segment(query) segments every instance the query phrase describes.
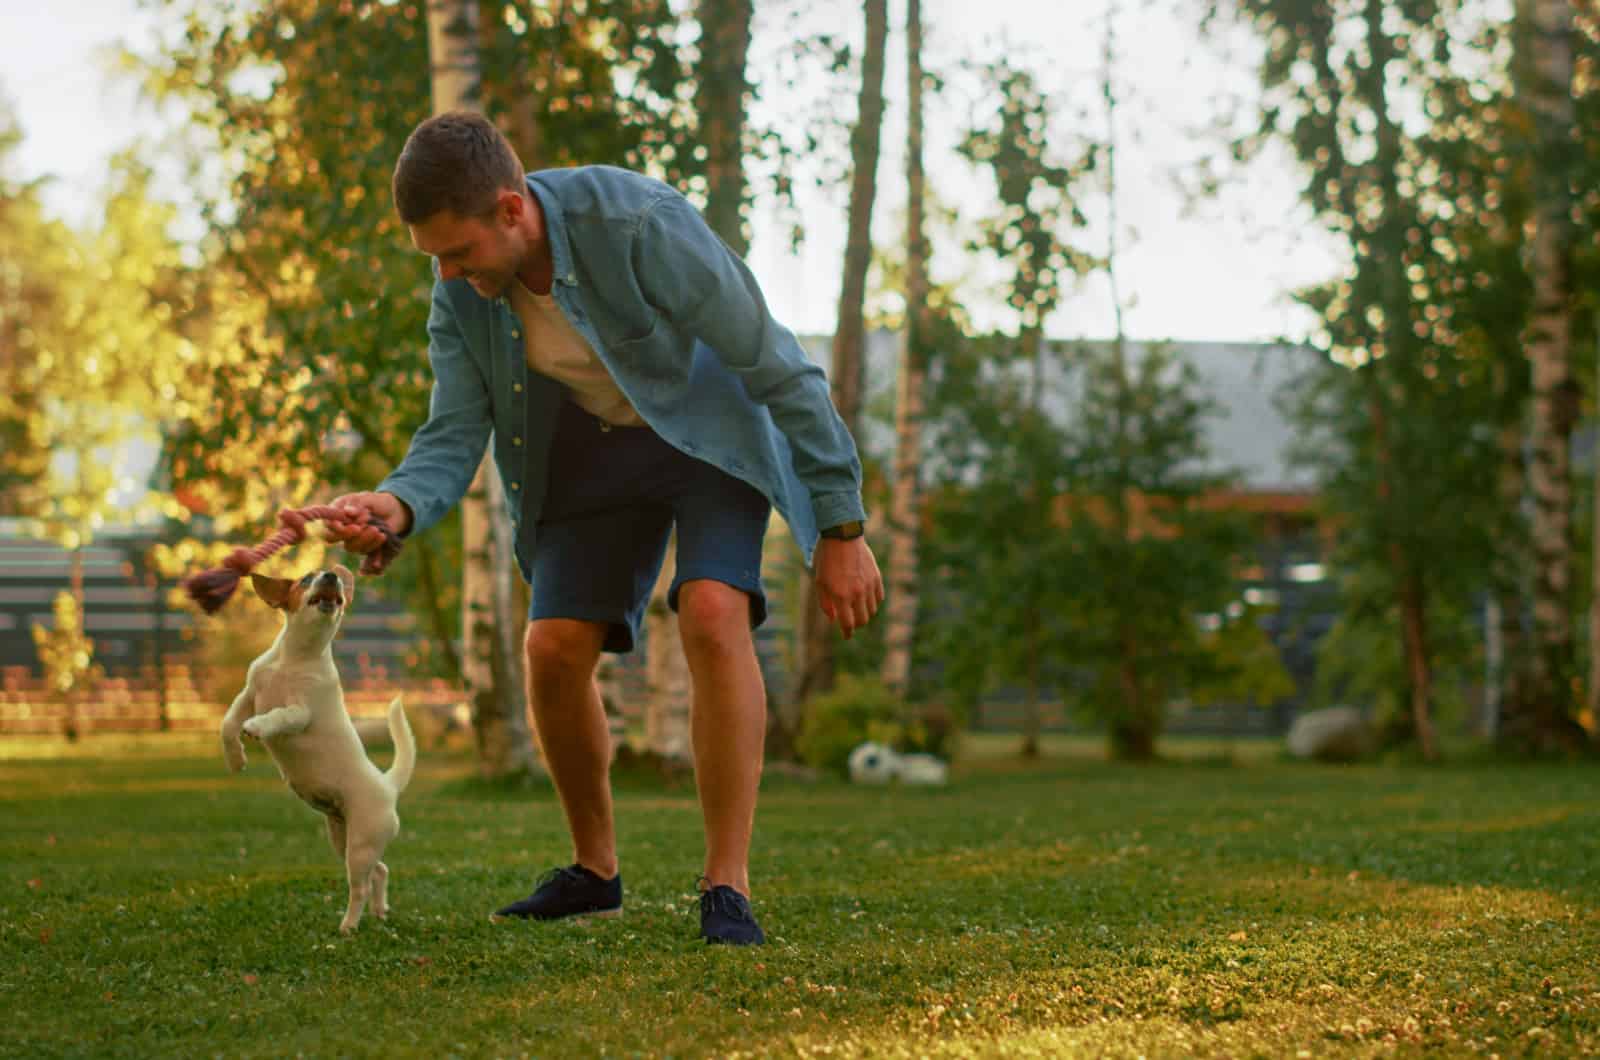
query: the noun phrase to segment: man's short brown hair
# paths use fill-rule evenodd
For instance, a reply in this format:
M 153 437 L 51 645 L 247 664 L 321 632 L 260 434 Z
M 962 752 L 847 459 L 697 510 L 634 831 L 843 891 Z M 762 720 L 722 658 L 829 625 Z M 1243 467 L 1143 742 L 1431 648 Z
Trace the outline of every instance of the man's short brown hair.
M 392 183 L 394 201 L 401 220 L 407 224 L 420 223 L 447 209 L 464 218 L 481 217 L 492 212 L 500 189 L 521 190 L 524 178 L 521 164 L 509 142 L 485 116 L 471 111 L 450 111 L 428 118 L 411 133 L 396 163 Z

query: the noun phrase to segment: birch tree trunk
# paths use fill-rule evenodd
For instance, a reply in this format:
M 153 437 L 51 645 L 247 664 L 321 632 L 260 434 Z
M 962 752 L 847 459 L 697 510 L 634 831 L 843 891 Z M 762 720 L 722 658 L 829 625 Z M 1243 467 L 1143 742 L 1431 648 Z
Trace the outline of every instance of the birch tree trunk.
M 1528 699 L 1517 714 L 1507 718 L 1502 732 L 1507 741 L 1526 751 L 1578 741 L 1582 735 L 1570 718 L 1571 696 L 1568 683 L 1574 672 L 1573 632 L 1569 609 L 1572 584 L 1570 435 L 1575 417 L 1578 389 L 1572 373 L 1570 345 L 1574 302 L 1571 269 L 1573 245 L 1571 176 L 1576 134 L 1573 95 L 1573 11 L 1569 0 L 1526 0 L 1521 13 L 1530 19 L 1533 82 L 1529 95 L 1537 129 L 1536 206 L 1530 258 L 1533 304 L 1526 341 L 1533 387 L 1529 477 L 1533 500 L 1533 638 Z
M 462 503 L 462 676 L 471 708 L 480 774 L 489 778 L 534 770 L 536 763 L 526 717 L 520 638 L 521 619 L 515 608 L 513 580 L 518 577 L 514 561 L 512 531 L 499 478 L 486 454 Z M 482 89 L 477 0 L 428 0 L 427 13 L 433 112 L 481 108 Z
M 742 224 L 744 189 L 742 145 L 748 84 L 745 70 L 750 38 L 751 0 L 700 0 L 698 11 L 701 33 L 696 95 L 701 141 L 707 151 L 708 196 L 705 214 L 709 226 L 741 257 L 749 250 Z M 649 751 L 662 757 L 681 757 L 675 733 L 687 729 L 692 697 L 677 615 L 668 607 L 667 596 L 675 567 L 676 537 L 675 533 L 645 615 L 649 697 L 645 706 L 645 727 Z
M 890 521 L 890 553 L 887 591 L 886 650 L 881 672 L 882 683 L 896 696 L 905 696 L 909 689 L 919 593 L 917 579 L 919 537 L 921 436 L 927 355 L 928 307 L 927 243 L 925 229 L 925 177 L 923 157 L 923 89 L 921 0 L 907 0 L 907 80 L 908 104 L 907 175 L 908 186 L 906 328 L 896 396 L 896 445 Z
M 1503 545 L 1497 549 L 1491 576 L 1491 603 L 1486 621 L 1494 622 L 1490 642 L 1497 650 L 1491 653 L 1483 721 L 1483 735 L 1490 740 L 1499 740 L 1502 720 L 1526 710 L 1526 649 L 1523 622 L 1527 584 L 1526 558 L 1522 530 L 1526 475 L 1523 456 L 1524 425 L 1515 420 L 1500 430 L 1497 494 L 1506 530 L 1500 534 Z
M 858 103 L 858 119 L 852 133 L 852 173 L 844 264 L 835 331 L 831 352 L 831 388 L 835 406 L 854 438 L 859 439 L 865 375 L 865 335 L 864 308 L 866 281 L 872 253 L 871 223 L 876 195 L 884 100 L 883 85 L 888 24 L 886 0 L 864 0 L 866 38 Z M 780 719 L 774 710 L 772 722 L 796 731 L 803 717 L 804 705 L 811 697 L 831 690 L 836 678 L 831 624 L 821 610 L 814 580 L 802 576 L 797 683 L 791 700 L 800 707 L 792 718 Z

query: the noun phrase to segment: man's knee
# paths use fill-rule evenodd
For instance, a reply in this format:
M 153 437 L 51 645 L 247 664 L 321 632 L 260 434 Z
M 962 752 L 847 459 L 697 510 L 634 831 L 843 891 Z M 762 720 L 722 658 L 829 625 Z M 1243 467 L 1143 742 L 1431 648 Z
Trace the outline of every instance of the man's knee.
M 679 621 L 686 651 L 699 649 L 727 651 L 740 645 L 749 639 L 750 603 L 746 593 L 725 583 L 709 579 L 687 581 L 680 587 L 678 602 Z
M 603 644 L 604 629 L 592 623 L 563 619 L 542 619 L 529 623 L 524 637 L 524 649 L 530 676 L 536 680 L 548 678 L 586 678 L 593 671 Z

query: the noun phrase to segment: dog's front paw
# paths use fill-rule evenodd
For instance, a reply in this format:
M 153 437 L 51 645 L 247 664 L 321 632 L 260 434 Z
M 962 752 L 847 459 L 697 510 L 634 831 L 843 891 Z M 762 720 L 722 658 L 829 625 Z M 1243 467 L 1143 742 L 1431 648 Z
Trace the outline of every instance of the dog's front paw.
M 264 739 L 262 731 L 263 727 L 260 717 L 259 716 L 248 719 L 244 722 L 242 728 L 242 733 L 250 738 L 259 742 Z
M 246 766 L 246 756 L 242 743 L 235 741 L 224 745 L 225 760 L 229 773 L 240 773 Z

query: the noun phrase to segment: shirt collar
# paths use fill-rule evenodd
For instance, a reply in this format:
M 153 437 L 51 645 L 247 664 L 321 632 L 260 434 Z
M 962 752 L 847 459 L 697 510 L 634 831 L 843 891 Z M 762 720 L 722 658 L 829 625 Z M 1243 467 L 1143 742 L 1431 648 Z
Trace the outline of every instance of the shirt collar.
M 526 187 L 536 198 L 543 211 L 547 238 L 550 245 L 553 262 L 553 276 L 556 281 L 572 286 L 576 284 L 575 273 L 568 234 L 561 205 L 554 195 L 535 174 L 529 173 L 525 179 Z

